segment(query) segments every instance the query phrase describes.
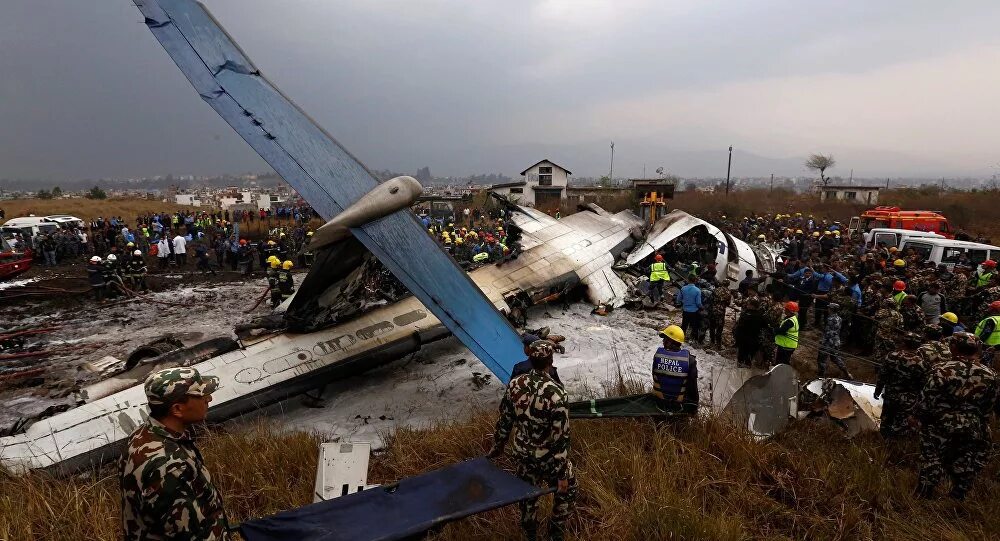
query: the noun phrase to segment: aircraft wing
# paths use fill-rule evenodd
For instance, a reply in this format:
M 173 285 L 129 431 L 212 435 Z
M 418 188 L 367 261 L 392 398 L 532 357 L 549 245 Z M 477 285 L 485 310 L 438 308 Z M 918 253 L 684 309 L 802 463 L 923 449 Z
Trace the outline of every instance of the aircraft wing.
M 379 185 L 372 173 L 275 87 L 259 71 L 201 3 L 191 0 L 133 0 L 144 16 L 145 23 L 204 100 L 301 195 L 328 221 Z M 513 365 L 525 358 L 517 333 L 469 278 L 438 246 L 408 209 L 402 209 L 350 230 L 367 248 L 505 384 L 509 379 Z

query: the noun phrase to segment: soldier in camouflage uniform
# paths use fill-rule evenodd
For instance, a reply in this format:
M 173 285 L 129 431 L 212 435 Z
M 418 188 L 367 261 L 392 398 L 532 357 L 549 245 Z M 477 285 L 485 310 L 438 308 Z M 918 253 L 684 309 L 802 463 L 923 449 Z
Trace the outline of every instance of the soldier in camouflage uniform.
M 730 281 L 726 278 L 719 286 L 715 288 L 708 311 L 708 326 L 710 342 L 718 348 L 722 348 L 722 337 L 725 324 L 725 319 L 726 311 L 732 302 L 732 294 L 729 287 Z
M 176 540 L 227 540 L 227 521 L 220 494 L 212 482 L 201 455 L 187 431 L 190 426 L 204 420 L 212 394 L 218 387 L 218 378 L 202 376 L 194 368 L 172 368 L 155 372 L 148 377 L 144 387 L 150 409 L 150 418 L 130 435 L 127 450 L 119 462 L 122 493 L 122 516 L 125 541 Z
M 969 333 L 955 333 L 951 339 L 952 359 L 939 363 L 931 368 L 921 393 L 916 413 L 921 425 L 920 460 L 921 464 L 917 492 L 920 497 L 930 497 L 946 472 L 952 481 L 951 497 L 962 500 L 971 488 L 977 475 L 986 464 L 991 445 L 988 417 L 997 407 L 1000 382 L 995 372 L 978 361 L 981 343 L 977 337 Z
M 942 362 L 951 360 L 952 355 L 948 339 L 943 339 L 943 333 L 939 325 L 928 325 L 924 327 L 924 343 L 917 349 L 917 353 L 921 358 L 927 369 Z
M 817 356 L 818 377 L 825 377 L 827 360 L 833 361 L 849 380 L 855 378 L 849 371 L 840 353 L 842 319 L 840 314 L 841 306 L 837 303 L 830 302 L 827 307 L 828 313 Z
M 895 302 L 892 298 L 884 298 L 881 302 L 881 306 L 876 313 L 875 319 L 877 327 L 876 336 L 875 357 L 878 359 L 884 359 L 886 355 L 894 349 L 894 337 L 901 333 L 904 329 L 902 316 L 898 310 Z
M 883 405 L 879 431 L 885 438 L 902 437 L 914 432 L 907 421 L 915 406 L 924 383 L 928 366 L 916 351 L 922 340 L 921 334 L 908 331 L 900 342 L 901 347 L 890 352 L 880 368 L 874 394 L 875 398 L 883 397 Z
M 904 299 L 900 308 L 900 313 L 903 319 L 903 327 L 907 329 L 922 329 L 926 322 L 926 317 L 923 311 L 919 306 L 915 295 L 907 295 Z
M 569 432 L 569 416 L 565 389 L 548 374 L 556 344 L 547 340 L 539 340 L 529 345 L 527 350 L 532 366 L 532 371 L 512 378 L 500 405 L 500 415 L 495 428 L 493 447 L 488 454 L 491 458 L 501 456 L 513 430 L 514 438 L 512 453 L 517 462 L 516 475 L 535 486 L 548 485 L 557 487 L 549 530 L 550 540 L 563 540 L 566 520 L 571 512 L 578 488 L 569 456 L 570 441 Z M 521 525 L 528 540 L 536 540 L 538 530 L 537 499 L 520 503 Z
M 764 300 L 764 316 L 766 324 L 762 330 L 759 337 L 761 350 L 764 358 L 768 364 L 772 363 L 777 351 L 777 347 L 774 340 L 774 330 L 779 328 L 785 318 L 785 309 L 783 303 L 778 300 L 772 298 Z

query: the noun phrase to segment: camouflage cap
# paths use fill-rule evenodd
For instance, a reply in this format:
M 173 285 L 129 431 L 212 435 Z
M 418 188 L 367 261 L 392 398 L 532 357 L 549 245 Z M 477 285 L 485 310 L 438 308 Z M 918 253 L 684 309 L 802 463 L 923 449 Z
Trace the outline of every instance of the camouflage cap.
M 974 334 L 966 332 L 957 332 L 952 335 L 951 341 L 956 347 L 964 348 L 968 351 L 978 350 L 981 345 L 980 339 Z
M 546 340 L 536 340 L 529 345 L 527 349 L 527 354 L 533 358 L 544 358 L 552 356 L 554 354 L 556 347 L 552 341 Z
M 219 378 L 212 376 L 201 376 L 197 370 L 193 368 L 178 367 L 161 370 L 153 373 L 147 377 L 144 387 L 149 405 L 164 405 L 171 404 L 186 396 L 206 396 L 211 394 L 219 388 Z

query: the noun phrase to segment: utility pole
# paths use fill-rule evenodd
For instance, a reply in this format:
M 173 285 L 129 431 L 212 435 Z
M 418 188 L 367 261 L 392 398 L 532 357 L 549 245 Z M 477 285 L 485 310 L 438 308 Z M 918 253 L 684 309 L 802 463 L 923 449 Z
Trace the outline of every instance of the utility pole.
M 611 155 L 610 162 L 609 184 L 614 181 L 613 180 L 613 171 L 614 149 L 614 142 L 612 141 L 610 145 L 610 151 Z
M 729 155 L 727 169 L 726 188 L 725 192 L 726 196 L 728 196 L 730 185 L 730 176 L 731 170 L 732 154 L 733 148 L 730 144 L 729 149 Z
M 770 192 L 773 192 L 774 182 L 774 175 L 772 172 L 771 176 L 770 185 Z
M 643 167 L 643 173 L 642 178 L 645 179 L 646 177 L 646 165 L 644 162 Z
M 853 167 L 850 171 L 850 173 L 849 184 L 853 185 Z
M 886 187 L 887 191 L 889 188 L 889 184 L 890 180 L 888 177 L 886 180 Z

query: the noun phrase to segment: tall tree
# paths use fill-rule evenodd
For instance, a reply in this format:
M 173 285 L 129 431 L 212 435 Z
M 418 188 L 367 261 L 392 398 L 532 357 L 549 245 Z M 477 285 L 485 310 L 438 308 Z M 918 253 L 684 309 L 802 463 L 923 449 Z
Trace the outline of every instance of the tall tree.
M 827 185 L 828 180 L 825 176 L 825 171 L 829 168 L 833 168 L 836 164 L 834 157 L 831 155 L 813 154 L 806 160 L 805 165 L 808 169 L 820 172 L 822 184 Z

